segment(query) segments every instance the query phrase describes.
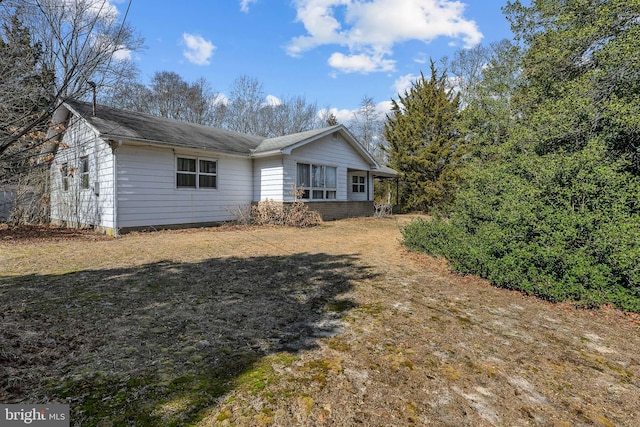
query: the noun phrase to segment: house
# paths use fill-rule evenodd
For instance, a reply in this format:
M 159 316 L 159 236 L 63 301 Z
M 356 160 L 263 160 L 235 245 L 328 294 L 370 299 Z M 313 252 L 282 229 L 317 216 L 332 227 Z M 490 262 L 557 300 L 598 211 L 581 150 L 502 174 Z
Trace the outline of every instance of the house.
M 374 214 L 373 193 L 374 177 L 396 177 L 396 172 L 379 164 L 349 132 L 343 125 L 339 125 L 281 137 L 267 139 L 189 123 L 69 100 L 57 110 L 52 123 L 64 124 L 64 132 L 58 133 L 59 145 L 51 164 L 51 217 L 53 222 L 70 226 L 90 226 L 112 235 L 136 229 L 201 226 L 237 219 L 238 212 L 254 203 L 267 200 L 289 203 L 295 201 L 294 188 L 298 190 L 311 209 L 319 211 L 324 220 Z

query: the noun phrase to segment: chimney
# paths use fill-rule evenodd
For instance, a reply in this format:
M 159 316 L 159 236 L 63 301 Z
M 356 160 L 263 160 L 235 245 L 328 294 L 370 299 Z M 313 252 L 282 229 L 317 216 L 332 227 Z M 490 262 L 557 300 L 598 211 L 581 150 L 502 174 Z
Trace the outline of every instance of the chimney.
M 96 83 L 92 81 L 89 81 L 87 82 L 92 89 L 92 116 L 95 117 L 96 115 Z

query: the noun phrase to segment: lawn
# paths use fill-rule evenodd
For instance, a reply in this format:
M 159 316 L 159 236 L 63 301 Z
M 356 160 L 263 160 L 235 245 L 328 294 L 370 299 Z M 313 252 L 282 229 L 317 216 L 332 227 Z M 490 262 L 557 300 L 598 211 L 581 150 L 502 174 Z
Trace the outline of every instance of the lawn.
M 22 234 L 0 229 L 0 403 L 70 403 L 73 426 L 161 425 L 277 425 L 338 426 L 438 425 L 465 426 L 563 425 L 640 426 L 640 323 L 635 316 L 608 308 L 592 311 L 549 303 L 491 286 L 479 279 L 451 274 L 443 261 L 403 251 L 399 228 L 408 218 L 399 216 L 391 218 L 336 221 L 312 229 L 235 227 L 130 234 L 114 239 L 88 233 L 61 233 L 40 229 Z

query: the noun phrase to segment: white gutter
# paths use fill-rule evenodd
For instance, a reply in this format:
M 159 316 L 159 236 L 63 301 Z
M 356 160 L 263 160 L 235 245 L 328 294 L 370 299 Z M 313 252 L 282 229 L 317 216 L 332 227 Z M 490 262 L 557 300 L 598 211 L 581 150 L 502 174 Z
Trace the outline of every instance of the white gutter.
M 270 156 L 284 154 L 282 150 L 278 149 L 274 150 L 272 150 L 264 152 L 256 153 L 252 151 L 250 157 L 253 158 L 257 158 L 268 157 Z
M 200 151 L 210 153 L 221 154 L 230 157 L 245 158 L 243 159 L 251 158 L 251 155 L 243 154 L 222 150 L 218 150 L 200 146 L 195 146 L 173 145 L 166 142 L 142 139 L 140 139 L 133 137 L 105 134 L 99 135 L 104 139 L 115 141 L 118 141 L 118 145 L 122 145 L 122 141 L 127 141 L 127 145 L 149 146 L 153 147 L 176 150 L 176 149 Z

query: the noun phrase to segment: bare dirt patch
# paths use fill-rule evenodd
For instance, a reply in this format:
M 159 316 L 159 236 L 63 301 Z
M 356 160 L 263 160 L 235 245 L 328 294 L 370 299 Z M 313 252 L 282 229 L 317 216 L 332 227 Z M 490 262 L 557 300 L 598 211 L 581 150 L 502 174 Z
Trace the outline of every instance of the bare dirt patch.
M 48 241 L 74 239 L 91 239 L 95 240 L 108 238 L 106 236 L 87 230 L 55 227 L 47 225 L 30 225 L 10 226 L 5 223 L 0 223 L 0 242 L 29 243 Z
M 640 326 L 635 317 L 610 309 L 587 311 L 541 301 L 510 291 L 497 289 L 476 278 L 452 275 L 442 261 L 402 250 L 399 229 L 406 217 L 331 222 L 312 229 L 270 228 L 230 228 L 132 234 L 116 239 L 88 238 L 0 240 L 0 402 L 65 402 L 71 404 L 73 425 L 337 425 L 449 425 L 453 426 L 504 425 L 640 425 Z

